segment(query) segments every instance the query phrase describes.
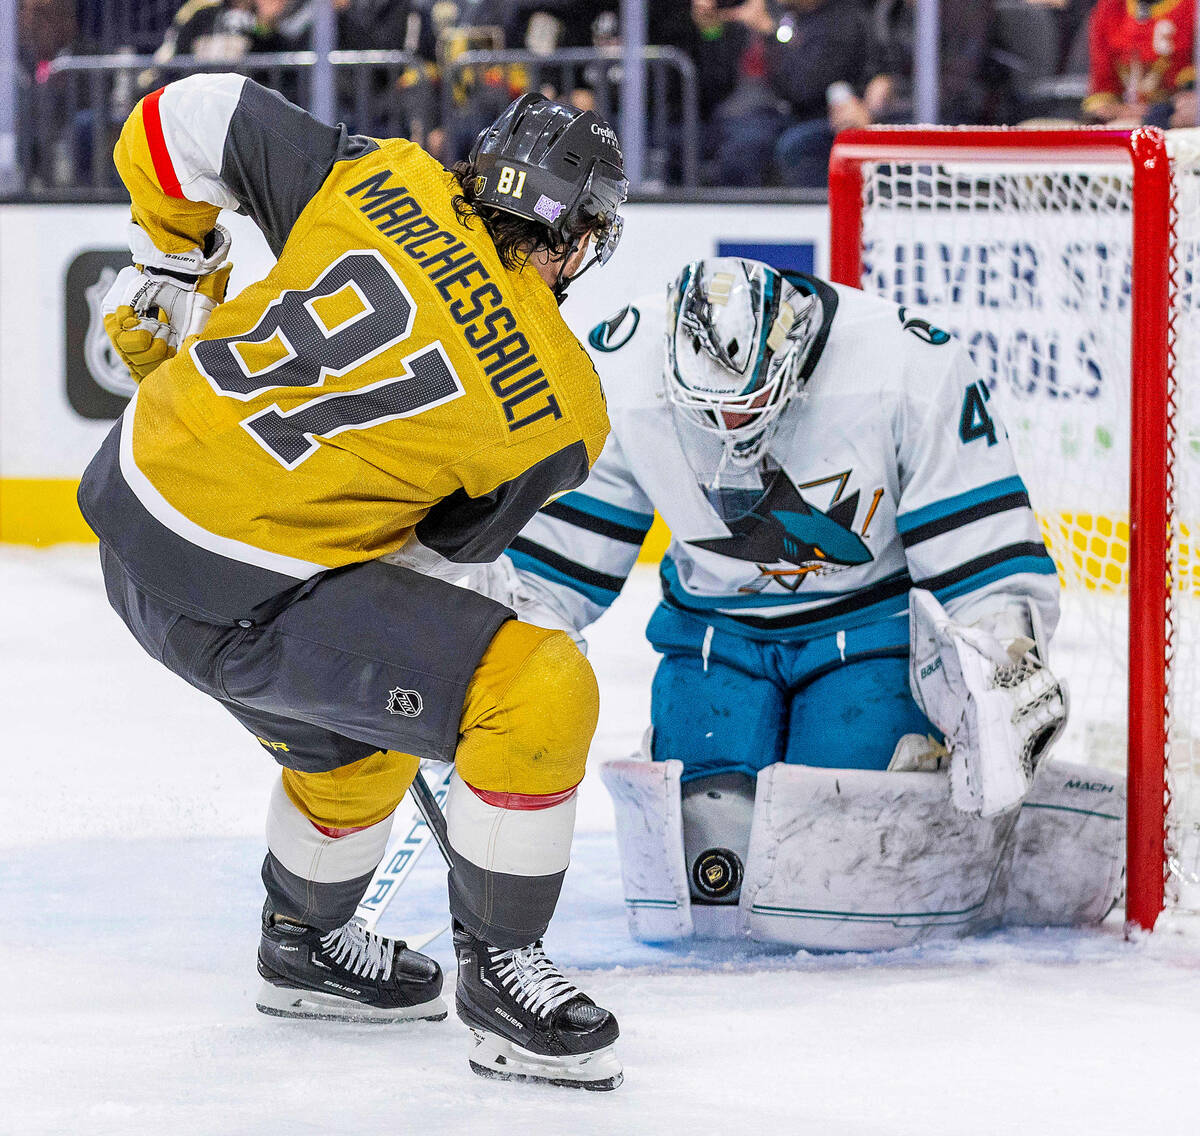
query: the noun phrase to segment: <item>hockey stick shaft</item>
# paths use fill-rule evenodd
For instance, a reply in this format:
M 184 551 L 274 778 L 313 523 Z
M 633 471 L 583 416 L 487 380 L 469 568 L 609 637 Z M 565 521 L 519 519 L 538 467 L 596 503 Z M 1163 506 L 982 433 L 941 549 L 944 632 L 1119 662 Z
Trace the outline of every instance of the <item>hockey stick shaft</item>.
M 446 818 L 422 772 L 418 770 L 409 791 L 431 832 L 448 867 L 453 867 L 452 855 L 448 837 Z
M 373 929 L 431 841 L 437 838 L 436 831 L 428 824 L 427 815 L 441 821 L 441 829 L 444 833 L 444 821 L 437 803 L 437 795 L 445 796 L 454 766 L 450 765 L 440 768 L 436 794 L 430 787 L 428 782 L 419 774 L 424 791 L 424 802 L 432 802 L 432 806 L 418 801 L 414 791 L 412 805 L 402 828 L 390 846 L 388 853 L 378 867 L 358 907 L 356 915 L 369 929 Z

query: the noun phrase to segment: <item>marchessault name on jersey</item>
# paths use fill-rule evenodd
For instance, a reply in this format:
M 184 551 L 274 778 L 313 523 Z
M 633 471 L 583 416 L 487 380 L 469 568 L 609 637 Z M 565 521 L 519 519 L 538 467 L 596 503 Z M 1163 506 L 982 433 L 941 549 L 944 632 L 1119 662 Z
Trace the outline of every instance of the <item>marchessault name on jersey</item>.
M 517 329 L 517 321 L 483 263 L 462 239 L 445 229 L 426 214 L 405 185 L 389 185 L 396 176 L 392 170 L 380 171 L 345 192 L 349 198 L 361 198 L 360 211 L 428 275 L 474 352 L 503 408 L 511 432 L 549 415 L 561 419 L 562 412 L 526 336 Z M 533 408 L 522 405 L 536 397 Z M 466 307 L 461 292 L 468 290 Z M 431 244 L 437 251 L 425 252 Z M 473 279 L 482 282 L 472 288 Z

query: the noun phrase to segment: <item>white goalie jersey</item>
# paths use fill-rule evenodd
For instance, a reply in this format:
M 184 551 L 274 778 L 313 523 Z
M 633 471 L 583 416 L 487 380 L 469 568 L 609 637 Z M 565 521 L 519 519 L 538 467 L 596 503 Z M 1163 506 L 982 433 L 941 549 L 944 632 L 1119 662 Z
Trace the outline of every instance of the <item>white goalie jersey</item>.
M 1003 624 L 1006 610 L 1037 608 L 1047 636 L 1058 620 L 1058 581 L 1002 426 L 992 411 L 987 388 L 962 344 L 895 304 L 806 276 L 788 274 L 794 284 L 818 295 L 823 314 L 820 332 L 804 367 L 802 392 L 785 408 L 763 458 L 750 469 L 723 463 L 720 441 L 677 416 L 663 382 L 665 296 L 638 300 L 592 330 L 588 345 L 607 397 L 613 432 L 584 486 L 544 507 L 508 549 L 524 592 L 576 632 L 595 620 L 619 593 L 657 510 L 673 535 L 661 569 L 664 601 L 719 627 L 757 639 L 806 639 L 875 624 L 889 642 L 906 642 L 909 591 L 928 589 L 960 623 Z

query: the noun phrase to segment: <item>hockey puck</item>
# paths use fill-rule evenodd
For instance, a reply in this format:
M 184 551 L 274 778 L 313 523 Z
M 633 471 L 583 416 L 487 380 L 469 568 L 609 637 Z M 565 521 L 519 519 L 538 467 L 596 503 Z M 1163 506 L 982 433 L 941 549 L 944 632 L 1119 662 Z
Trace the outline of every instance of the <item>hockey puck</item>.
M 700 853 L 693 862 L 691 874 L 693 884 L 700 896 L 712 900 L 728 899 L 741 885 L 743 874 L 743 865 L 736 853 L 724 848 L 711 848 Z

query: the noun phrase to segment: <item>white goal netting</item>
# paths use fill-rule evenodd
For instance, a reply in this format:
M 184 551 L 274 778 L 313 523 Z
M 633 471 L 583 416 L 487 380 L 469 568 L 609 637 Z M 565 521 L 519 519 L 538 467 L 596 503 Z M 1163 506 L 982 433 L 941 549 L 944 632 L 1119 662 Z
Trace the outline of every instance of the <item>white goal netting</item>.
M 1133 169 L 1129 157 L 1082 161 L 1065 152 L 1053 159 L 1031 161 L 946 153 L 927 158 L 862 163 L 862 286 L 913 308 L 966 341 L 1000 411 L 1063 586 L 1062 621 L 1051 652 L 1052 666 L 1071 686 L 1072 718 L 1058 755 L 1123 770 L 1126 754 L 1130 432 L 1131 320 Z M 1171 136 L 1174 238 L 1161 252 L 1163 273 L 1171 273 L 1171 321 L 1163 337 L 1174 362 L 1170 453 L 1139 455 L 1139 461 L 1167 462 L 1173 491 L 1168 669 L 1168 904 L 1200 909 L 1200 287 L 1196 279 L 1200 233 L 1200 132 L 1186 131 Z

